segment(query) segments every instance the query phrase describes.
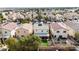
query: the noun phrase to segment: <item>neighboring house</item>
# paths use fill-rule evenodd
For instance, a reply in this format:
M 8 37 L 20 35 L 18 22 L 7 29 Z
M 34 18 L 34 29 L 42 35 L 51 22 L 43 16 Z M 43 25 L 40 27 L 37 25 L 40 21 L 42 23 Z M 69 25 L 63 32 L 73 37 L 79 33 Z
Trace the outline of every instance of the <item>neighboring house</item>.
M 74 36 L 74 32 L 73 29 L 72 29 L 68 26 L 62 22 L 52 22 L 50 25 L 50 30 L 53 37 L 57 38 L 61 37 L 59 38 L 67 38 L 70 34 L 70 36 Z
M 64 13 L 63 17 L 67 19 L 68 20 L 76 20 L 74 19 L 79 18 L 79 14 L 78 14 L 74 12 L 69 12 L 71 13 Z
M 55 17 L 55 15 L 53 15 L 52 10 L 43 10 L 45 11 L 41 11 L 41 15 L 43 18 L 48 17 L 50 19 L 54 19 Z
M 17 24 L 16 23 L 10 22 L 11 23 L 6 23 L 0 24 L 0 38 L 2 38 L 7 39 L 7 38 L 15 36 L 15 31 L 17 28 Z
M 75 21 L 68 21 L 64 23 L 69 26 L 74 30 L 76 31 L 74 32 L 79 32 L 79 20 L 77 21 L 73 22 Z
M 32 34 L 33 30 L 32 25 L 32 23 L 26 23 L 21 25 L 17 28 L 19 29 L 16 29 L 16 37 L 22 37 L 26 36 L 30 34 Z
M 37 22 L 36 24 L 35 22 L 33 26 L 34 30 L 34 34 L 44 39 L 47 39 L 49 36 L 49 25 L 45 23 L 41 22 Z
M 15 21 L 17 19 L 21 19 L 19 18 L 24 19 L 24 17 L 20 12 L 10 11 L 8 13 L 4 13 L 4 11 L 2 14 L 4 18 L 8 20 L 12 20 Z
M 64 18 L 63 15 L 59 14 L 56 14 L 55 17 L 57 21 L 61 21 L 65 19 Z

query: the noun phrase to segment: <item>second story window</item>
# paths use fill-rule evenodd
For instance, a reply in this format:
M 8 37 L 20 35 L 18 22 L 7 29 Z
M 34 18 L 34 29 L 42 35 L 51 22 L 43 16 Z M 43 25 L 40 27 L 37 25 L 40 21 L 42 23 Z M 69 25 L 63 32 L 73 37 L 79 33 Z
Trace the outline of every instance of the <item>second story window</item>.
M 71 21 L 72 21 L 72 19 L 68 19 Z
M 63 33 L 66 33 L 66 31 L 63 31 Z
M 57 31 L 58 34 L 60 31 Z

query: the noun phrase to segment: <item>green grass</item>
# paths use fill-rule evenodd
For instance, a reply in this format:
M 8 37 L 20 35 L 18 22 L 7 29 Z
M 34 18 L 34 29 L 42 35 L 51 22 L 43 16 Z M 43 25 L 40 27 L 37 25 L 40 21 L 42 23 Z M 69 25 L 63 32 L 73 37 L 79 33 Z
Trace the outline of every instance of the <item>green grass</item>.
M 41 46 L 48 46 L 48 42 L 45 42 L 41 41 Z

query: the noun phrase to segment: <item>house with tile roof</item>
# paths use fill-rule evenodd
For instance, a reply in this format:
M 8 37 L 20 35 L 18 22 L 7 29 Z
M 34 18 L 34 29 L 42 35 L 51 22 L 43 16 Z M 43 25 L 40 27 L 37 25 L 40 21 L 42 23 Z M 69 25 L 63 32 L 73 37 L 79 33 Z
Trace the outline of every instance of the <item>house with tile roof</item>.
M 13 22 L 9 22 L 11 23 L 6 23 L 0 24 L 0 38 L 2 38 L 7 39 L 7 38 L 15 36 L 15 31 L 17 28 L 17 24 Z
M 71 13 L 64 13 L 63 16 L 65 18 L 68 20 L 74 20 L 79 19 L 79 14 L 78 14 L 74 12 L 69 12 Z
M 75 21 L 68 21 L 66 22 L 65 23 L 65 24 L 72 28 L 75 32 L 79 32 L 79 21 L 75 22 L 77 21 L 73 22 Z
M 16 37 L 23 37 L 33 33 L 33 30 L 32 23 L 27 23 L 20 25 L 16 30 Z
M 74 30 L 62 22 L 52 22 L 50 25 L 50 30 L 53 37 L 58 38 L 67 38 L 70 34 L 70 36 L 74 36 Z

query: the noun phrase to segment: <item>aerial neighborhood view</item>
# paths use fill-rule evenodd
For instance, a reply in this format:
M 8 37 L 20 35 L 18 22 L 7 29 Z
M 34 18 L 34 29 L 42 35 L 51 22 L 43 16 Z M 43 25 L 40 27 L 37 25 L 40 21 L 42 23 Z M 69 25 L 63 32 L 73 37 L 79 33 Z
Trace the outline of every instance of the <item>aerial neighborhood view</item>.
M 79 51 L 79 8 L 77 7 L 59 7 L 53 8 L 54 7 L 50 8 L 0 8 L 0 51 Z

